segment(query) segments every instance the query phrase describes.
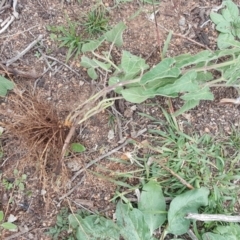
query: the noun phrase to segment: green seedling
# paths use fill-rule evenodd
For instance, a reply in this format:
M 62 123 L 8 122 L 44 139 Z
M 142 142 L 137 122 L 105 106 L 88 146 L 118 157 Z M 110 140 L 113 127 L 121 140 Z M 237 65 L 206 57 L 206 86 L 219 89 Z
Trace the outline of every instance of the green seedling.
M 82 34 L 81 36 L 78 32 L 78 23 L 71 21 L 68 17 L 67 20 L 67 26 L 47 26 L 47 30 L 53 33 L 50 36 L 51 39 L 60 42 L 59 48 L 60 47 L 67 47 L 68 51 L 66 56 L 66 60 L 67 62 L 74 53 L 75 57 L 76 57 L 81 53 L 82 47 L 82 45 L 87 42 L 87 41 L 83 39 Z
M 4 215 L 3 211 L 0 211 L 0 228 L 2 228 L 8 230 L 17 230 L 17 226 L 14 224 L 10 222 L 3 222 L 4 220 Z M 1 229 L 0 231 L 0 237 L 1 235 Z
M 49 230 L 45 233 L 50 236 L 55 240 L 60 239 L 72 240 L 75 240 L 73 233 L 69 232 L 69 224 L 68 217 L 70 213 L 69 212 L 67 208 L 62 208 L 57 216 L 56 222 L 55 226 L 49 228 Z M 64 235 L 64 239 L 63 237 Z
M 0 97 L 2 97 L 6 96 L 6 95 L 8 91 L 8 90 L 12 90 L 14 87 L 14 83 L 11 81 L 0 75 Z
M 83 25 L 85 29 L 86 32 L 91 36 L 101 34 L 107 31 L 108 29 L 108 19 L 106 16 L 106 12 L 105 8 L 100 5 L 98 7 L 91 11 L 87 14 L 86 19 Z
M 2 184 L 6 190 L 17 189 L 21 190 L 19 191 L 24 191 L 25 189 L 25 182 L 27 178 L 27 175 L 25 174 L 21 174 L 23 175 L 19 176 L 19 173 L 17 169 L 14 169 L 14 176 L 13 180 L 9 180 L 5 179 L 2 180 Z
M 239 27 L 240 21 L 239 10 L 237 5 L 233 2 L 230 0 L 226 0 L 228 1 L 223 1 L 221 6 L 222 10 L 218 13 L 212 12 L 210 15 L 211 20 L 216 24 L 216 30 L 220 32 L 217 41 L 218 48 L 221 49 L 227 48 L 232 45 L 231 44 L 227 42 L 230 40 L 234 40 L 236 38 L 240 39 L 240 25 Z

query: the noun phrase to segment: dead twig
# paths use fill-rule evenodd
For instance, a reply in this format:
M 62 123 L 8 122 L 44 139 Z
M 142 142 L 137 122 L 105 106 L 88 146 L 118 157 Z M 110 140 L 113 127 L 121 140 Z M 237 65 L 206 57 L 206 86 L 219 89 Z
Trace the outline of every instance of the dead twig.
M 8 67 L 0 63 L 0 69 L 4 70 L 4 71 L 9 77 L 9 74 L 11 74 L 15 76 L 18 76 L 31 79 L 39 78 L 40 77 L 40 73 L 39 75 L 35 70 L 36 69 L 32 69 L 27 71 L 23 71 L 19 69 L 12 67 Z
M 194 187 L 186 181 L 180 176 L 172 170 L 170 169 L 160 162 L 160 160 L 157 160 L 157 161 L 161 167 L 165 169 L 165 170 L 169 172 L 175 177 L 184 185 L 188 188 L 192 190 L 194 189 Z
M 120 150 L 121 149 L 130 142 L 130 139 L 126 139 L 122 144 L 117 147 L 113 149 L 109 152 L 100 156 L 93 160 L 89 163 L 83 168 L 76 172 L 74 176 L 71 179 L 71 181 L 73 181 L 84 171 L 88 168 L 95 164 L 101 160 L 107 157 Z M 139 131 L 137 135 L 136 134 L 136 138 L 138 137 L 147 131 L 147 129 L 144 129 L 144 131 Z
M 5 63 L 7 67 L 8 66 L 10 65 L 19 59 L 23 56 L 39 42 L 43 37 L 43 35 L 39 35 L 38 38 L 29 44 L 28 47 L 27 47 L 20 53 L 16 56 L 2 63 Z

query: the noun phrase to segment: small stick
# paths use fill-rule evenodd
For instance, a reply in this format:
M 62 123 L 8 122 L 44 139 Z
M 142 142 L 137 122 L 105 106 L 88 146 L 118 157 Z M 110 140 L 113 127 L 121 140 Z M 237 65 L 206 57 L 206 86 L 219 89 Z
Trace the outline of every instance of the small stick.
M 78 76 L 83 77 L 81 75 L 71 68 L 71 67 L 57 59 L 53 57 L 46 55 L 45 56 L 45 57 L 55 61 L 61 64 L 70 70 Z M 85 79 L 82 80 L 87 81 Z
M 159 165 L 163 168 L 169 172 L 178 179 L 181 183 L 187 187 L 192 190 L 195 188 L 176 173 L 172 170 L 165 166 L 158 160 Z
M 184 217 L 187 219 L 192 219 L 202 221 L 213 221 L 230 222 L 240 222 L 240 216 L 231 216 L 220 214 L 199 214 L 193 213 L 189 213 Z
M 8 60 L 3 63 L 6 63 L 6 66 L 9 66 L 10 65 L 19 59 L 23 56 L 34 46 L 43 38 L 43 35 L 39 35 L 37 39 L 30 43 L 28 47 L 24 49 L 21 53 L 11 59 Z
M 4 32 L 10 25 L 14 20 L 15 18 L 16 17 L 12 16 L 11 17 L 7 24 L 0 30 L 0 34 Z
M 59 199 L 60 201 L 69 196 L 75 189 L 81 185 L 85 178 L 85 176 L 83 176 L 79 182 L 65 194 L 60 197 Z
M 224 98 L 220 100 L 220 103 L 230 103 L 238 105 L 240 104 L 240 97 L 236 99 Z

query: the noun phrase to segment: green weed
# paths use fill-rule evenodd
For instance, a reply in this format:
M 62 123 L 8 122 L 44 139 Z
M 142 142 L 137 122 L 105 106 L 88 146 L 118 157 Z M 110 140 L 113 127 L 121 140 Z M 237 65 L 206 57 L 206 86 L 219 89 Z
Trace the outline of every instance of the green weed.
M 108 26 L 108 19 L 106 16 L 106 11 L 101 5 L 91 11 L 87 14 L 85 22 L 83 24 L 84 27 L 86 32 L 91 36 L 101 34 L 107 31 L 109 27 Z
M 67 26 L 47 26 L 47 30 L 53 33 L 50 36 L 52 40 L 56 40 L 60 42 L 59 48 L 60 47 L 67 47 L 68 51 L 66 57 L 66 61 L 68 61 L 73 54 L 76 58 L 81 52 L 83 44 L 87 42 L 87 40 L 84 40 L 82 36 L 78 33 L 78 29 L 79 23 L 74 22 L 67 18 Z
M 233 2 L 229 0 L 227 1 L 223 1 L 221 5 L 222 10 L 218 13 L 212 12 L 210 15 L 211 19 L 216 25 L 216 30 L 220 32 L 217 41 L 218 48 L 221 49 L 227 48 L 232 45 L 228 43 L 228 40 L 233 40 L 236 38 L 240 39 L 240 26 L 239 28 L 240 19 L 238 6 Z

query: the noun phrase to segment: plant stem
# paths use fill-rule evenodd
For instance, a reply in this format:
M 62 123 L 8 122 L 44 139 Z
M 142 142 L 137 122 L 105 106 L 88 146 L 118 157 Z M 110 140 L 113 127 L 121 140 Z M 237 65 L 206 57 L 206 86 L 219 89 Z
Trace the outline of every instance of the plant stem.
M 191 70 L 193 70 L 197 72 L 205 71 L 209 70 L 218 69 L 222 67 L 223 67 L 235 64 L 237 61 L 237 59 L 233 59 L 235 60 L 231 60 L 226 62 L 210 65 L 212 66 L 206 66 L 198 68 L 187 69 L 182 71 L 183 74 Z
M 111 64 L 117 71 L 121 72 L 121 69 L 116 66 L 109 58 L 105 58 L 98 54 L 93 51 L 92 50 L 93 55 L 99 58 L 100 59 L 101 59 Z

